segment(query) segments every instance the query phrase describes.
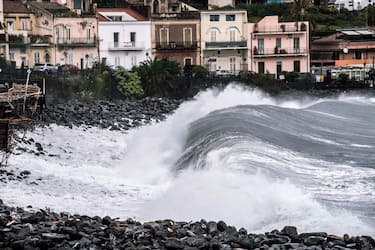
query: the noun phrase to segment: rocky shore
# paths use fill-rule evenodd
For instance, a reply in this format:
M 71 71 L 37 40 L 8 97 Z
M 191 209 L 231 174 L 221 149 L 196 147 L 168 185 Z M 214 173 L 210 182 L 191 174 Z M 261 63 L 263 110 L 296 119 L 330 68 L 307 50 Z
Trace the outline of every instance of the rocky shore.
M 155 121 L 163 120 L 167 115 L 177 109 L 182 101 L 163 98 L 153 98 L 147 97 L 140 100 L 130 102 L 120 101 L 99 101 L 81 102 L 75 101 L 66 103 L 49 105 L 44 110 L 40 118 L 42 122 L 47 124 L 56 123 L 57 125 L 68 126 L 68 127 L 85 125 L 116 130 L 126 130 Z
M 27 211 L 21 208 L 7 207 L 0 199 L 0 249 L 6 250 L 15 249 L 26 249 L 30 250 L 43 249 L 158 249 L 184 249 L 188 250 L 201 249 L 309 249 L 330 249 L 334 250 L 351 249 L 361 249 L 365 250 L 375 249 L 375 240 L 369 236 L 351 237 L 347 235 L 342 236 L 330 235 L 324 232 L 302 233 L 298 234 L 297 228 L 291 226 L 286 226 L 281 230 L 276 230 L 263 234 L 252 234 L 242 228 L 238 230 L 222 221 L 177 222 L 170 220 L 164 220 L 142 223 L 129 219 L 123 220 L 107 217 L 101 218 L 97 216 L 93 217 L 82 215 L 73 215 L 66 213 L 58 213 L 48 210 Z

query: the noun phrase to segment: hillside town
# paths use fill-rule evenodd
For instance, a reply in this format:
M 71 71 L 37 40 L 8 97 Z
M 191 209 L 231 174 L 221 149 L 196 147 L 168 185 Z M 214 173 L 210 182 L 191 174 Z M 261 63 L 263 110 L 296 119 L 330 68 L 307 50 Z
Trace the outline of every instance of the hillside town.
M 375 30 L 366 25 L 349 29 L 337 29 L 334 34 L 312 37 L 310 22 L 304 19 L 304 9 L 302 9 L 297 21 L 281 22 L 279 16 L 265 16 L 256 22 L 251 22 L 247 10 L 236 8 L 236 2 L 232 0 L 208 0 L 208 9 L 199 9 L 189 4 L 190 1 L 170 0 L 125 0 L 105 5 L 96 3 L 91 0 L 12 1 L 7 0 L 0 0 L 0 56 L 17 68 L 56 71 L 63 66 L 71 70 L 90 69 L 100 62 L 113 68 L 122 67 L 129 70 L 150 58 L 164 58 L 178 62 L 181 67 L 200 65 L 204 67 L 212 74 L 220 76 L 235 76 L 243 72 L 250 72 L 273 75 L 277 79 L 285 72 L 295 72 L 301 74 L 311 73 L 321 76 L 329 71 L 332 78 L 338 77 L 341 72 L 348 73 L 350 79 L 365 80 L 374 66 L 375 48 Z M 333 8 L 354 10 L 363 8 L 369 5 L 375 5 L 375 1 L 349 1 L 345 2 L 341 1 L 329 2 Z

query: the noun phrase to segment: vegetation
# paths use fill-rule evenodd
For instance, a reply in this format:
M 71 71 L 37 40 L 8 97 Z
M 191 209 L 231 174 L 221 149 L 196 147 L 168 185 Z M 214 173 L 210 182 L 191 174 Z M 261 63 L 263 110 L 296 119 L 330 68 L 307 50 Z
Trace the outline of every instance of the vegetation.
M 317 6 L 311 5 L 309 0 L 295 0 L 295 3 L 283 3 L 261 4 L 240 4 L 235 7 L 238 8 L 247 10 L 249 22 L 256 22 L 268 15 L 278 15 L 281 21 L 299 21 L 303 20 L 308 21 L 312 24 L 312 31 L 317 32 L 332 32 L 339 29 L 358 27 L 365 27 L 367 22 L 369 26 L 375 25 L 375 7 L 373 6 L 357 11 L 350 11 L 346 9 L 338 10 L 332 7 Z
M 150 58 L 142 63 L 138 67 L 134 67 L 133 71 L 137 72 L 138 76 L 140 77 L 145 95 L 150 96 L 165 96 L 173 90 L 175 82 L 176 77 L 180 75 L 181 71 L 181 68 L 178 63 L 174 61 L 170 61 L 166 59 L 160 59 L 156 58 L 152 59 Z
M 128 99 L 130 100 L 138 98 L 144 95 L 144 92 L 142 87 L 141 80 L 137 73 L 138 72 L 130 72 L 121 67 L 119 67 L 115 72 L 114 74 L 118 83 L 117 87 L 122 94 Z
M 197 78 L 206 78 L 208 76 L 209 72 L 204 66 L 199 65 L 195 65 L 192 70 L 193 76 Z

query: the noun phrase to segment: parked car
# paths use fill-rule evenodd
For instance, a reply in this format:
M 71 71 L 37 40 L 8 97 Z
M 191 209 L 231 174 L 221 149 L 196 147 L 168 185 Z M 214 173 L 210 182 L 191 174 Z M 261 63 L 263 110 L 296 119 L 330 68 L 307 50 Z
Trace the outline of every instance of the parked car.
M 215 75 L 221 77 L 230 77 L 234 76 L 234 73 L 230 71 L 226 70 L 216 70 Z
M 34 68 L 33 69 L 34 71 L 39 72 L 43 72 L 48 74 L 51 73 L 57 73 L 59 69 L 59 67 L 57 66 L 55 66 L 51 64 L 46 63 L 44 64 L 35 64 Z
M 74 74 L 79 72 L 79 68 L 77 66 L 69 64 L 64 64 L 66 65 L 62 65 L 60 68 L 61 72 L 66 73 L 72 73 Z

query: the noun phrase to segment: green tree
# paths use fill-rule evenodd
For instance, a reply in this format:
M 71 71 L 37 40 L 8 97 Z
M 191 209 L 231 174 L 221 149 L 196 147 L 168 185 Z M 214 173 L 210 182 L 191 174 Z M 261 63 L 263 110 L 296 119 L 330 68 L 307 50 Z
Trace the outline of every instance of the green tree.
M 166 59 L 161 59 L 155 58 L 153 59 L 149 58 L 149 59 L 141 63 L 140 66 L 134 68 L 141 80 L 143 88 L 145 95 L 150 96 L 163 96 L 168 95 L 173 88 L 177 76 L 181 74 L 181 69 L 178 63 L 174 61 L 170 61 Z
M 140 77 L 138 76 L 137 72 L 130 72 L 126 70 L 122 67 L 119 67 L 115 72 L 114 74 L 118 83 L 117 87 L 120 92 L 124 95 L 126 99 L 133 99 L 141 97 L 144 93 L 142 86 Z
M 292 8 L 290 14 L 292 20 L 301 20 L 302 18 L 305 20 L 309 20 L 309 15 L 308 10 L 311 5 L 311 1 L 309 0 L 294 0 Z

